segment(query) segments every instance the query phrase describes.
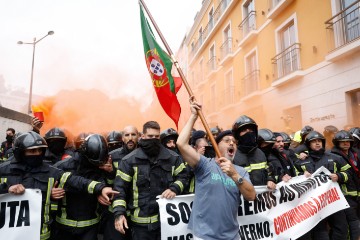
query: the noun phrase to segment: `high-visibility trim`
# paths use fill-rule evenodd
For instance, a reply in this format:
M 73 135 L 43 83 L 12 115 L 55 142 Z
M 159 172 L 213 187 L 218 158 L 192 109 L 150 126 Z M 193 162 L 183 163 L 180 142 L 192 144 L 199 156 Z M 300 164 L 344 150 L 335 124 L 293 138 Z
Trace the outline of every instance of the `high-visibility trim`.
M 307 171 L 306 166 L 304 165 L 302 165 L 301 168 L 303 171 L 303 172 Z
M 64 188 L 64 186 L 68 178 L 71 174 L 70 172 L 66 172 L 61 176 L 59 186 L 57 187 L 61 188 Z
M 138 201 L 139 193 L 137 185 L 138 175 L 138 167 L 133 167 L 134 171 L 133 182 L 133 205 L 135 208 L 138 207 Z
M 95 186 L 101 182 L 94 181 L 90 181 L 92 182 L 88 185 L 88 193 L 93 194 L 94 192 Z
M 345 184 L 341 184 L 341 188 L 344 195 L 351 196 L 357 196 L 358 194 L 358 192 L 356 191 L 348 191 L 348 190 Z
M 107 177 L 106 182 L 107 184 L 112 185 L 113 185 L 114 181 L 113 179 L 108 179 Z
M 98 223 L 100 221 L 100 217 L 98 216 L 97 218 L 89 220 L 79 221 L 78 221 L 67 219 L 62 218 L 57 216 L 56 219 L 57 222 L 63 225 L 69 226 L 72 227 L 86 227 L 91 226 Z
M 131 182 L 132 181 L 132 177 L 126 174 L 120 170 L 117 170 L 117 176 L 118 176 L 122 179 L 127 182 Z
M 119 166 L 118 162 L 113 162 L 113 166 L 114 165 L 117 170 L 118 168 L 118 164 Z
M 340 172 L 340 174 L 342 174 L 344 178 L 344 181 L 342 182 L 347 182 L 348 180 L 348 176 L 346 172 Z
M 50 231 L 48 231 L 48 232 L 40 234 L 40 240 L 46 240 L 50 238 Z
M 136 223 L 143 224 L 148 224 L 158 222 L 159 215 L 158 214 L 153 216 L 147 217 L 139 217 L 140 208 L 136 208 L 133 215 L 131 215 L 131 220 Z
M 184 188 L 184 186 L 182 182 L 178 180 L 173 183 L 176 184 L 180 187 L 180 191 L 182 192 Z
M 112 207 L 114 208 L 118 206 L 121 206 L 125 208 L 126 210 L 127 203 L 126 205 L 126 201 L 122 200 L 115 200 L 114 202 L 113 200 Z
M 348 164 L 344 165 L 343 167 L 341 167 L 340 171 L 345 171 L 351 168 L 352 167 Z
M 186 168 L 185 164 L 183 163 L 182 163 L 178 166 L 179 167 L 175 169 L 173 176 L 176 176 Z
M 262 163 L 253 164 L 249 164 L 251 165 L 249 166 L 244 167 L 245 170 L 250 173 L 254 170 L 258 170 L 265 169 L 267 168 L 267 164 L 266 162 L 262 162 Z
M 52 211 L 56 211 L 58 208 L 58 204 L 56 203 L 51 203 L 51 209 Z
M 333 162 L 334 173 L 337 173 L 338 171 L 337 166 L 335 162 Z
M 245 170 L 250 173 L 251 171 L 251 167 L 249 166 L 247 166 L 243 168 L 245 169 Z
M 7 182 L 7 178 L 0 178 L 0 183 L 6 183 Z
M 195 177 L 192 177 L 190 181 L 189 191 L 190 193 L 194 193 L 195 191 Z
M 45 202 L 44 207 L 44 217 L 43 215 L 44 220 L 41 230 L 41 239 L 48 239 L 50 236 L 50 230 L 47 224 L 50 220 L 50 215 L 51 203 L 50 199 L 51 195 L 51 191 L 54 184 L 54 178 L 49 178 L 48 183 L 46 194 Z

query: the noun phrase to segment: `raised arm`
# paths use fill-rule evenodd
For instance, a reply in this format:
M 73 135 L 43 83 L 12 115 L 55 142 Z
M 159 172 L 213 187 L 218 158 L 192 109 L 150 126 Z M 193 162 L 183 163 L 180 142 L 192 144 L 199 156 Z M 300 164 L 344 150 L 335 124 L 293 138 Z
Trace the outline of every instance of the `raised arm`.
M 189 166 L 193 168 L 196 167 L 200 159 L 200 154 L 196 152 L 196 151 L 193 147 L 188 144 L 190 136 L 190 134 L 194 124 L 198 118 L 197 109 L 199 110 L 201 109 L 201 105 L 197 104 L 197 103 L 190 100 L 191 110 L 191 114 L 189 119 L 180 133 L 178 138 L 177 140 L 177 144 L 178 150 L 179 150 L 184 161 L 186 161 L 189 165 Z

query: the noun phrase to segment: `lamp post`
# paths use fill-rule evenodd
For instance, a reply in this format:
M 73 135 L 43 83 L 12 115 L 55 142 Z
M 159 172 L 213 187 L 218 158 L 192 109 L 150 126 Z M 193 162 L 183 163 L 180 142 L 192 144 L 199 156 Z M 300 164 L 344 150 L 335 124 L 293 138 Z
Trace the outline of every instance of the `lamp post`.
M 33 45 L 32 65 L 31 73 L 30 88 L 29 97 L 28 110 L 28 114 L 31 114 L 32 112 L 31 108 L 32 96 L 33 77 L 34 65 L 35 52 L 35 48 L 36 44 L 46 37 L 54 34 L 54 31 L 49 31 L 47 34 L 38 40 L 34 37 L 33 42 L 25 42 L 19 41 L 16 43 L 20 45 L 23 44 L 29 44 Z

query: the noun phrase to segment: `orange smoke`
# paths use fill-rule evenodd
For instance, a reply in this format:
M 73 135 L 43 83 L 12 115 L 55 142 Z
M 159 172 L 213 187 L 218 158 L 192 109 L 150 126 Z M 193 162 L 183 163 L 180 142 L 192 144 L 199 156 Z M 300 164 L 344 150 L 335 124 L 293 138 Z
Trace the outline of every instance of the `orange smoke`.
M 81 132 L 106 133 L 113 130 L 121 131 L 126 125 L 133 125 L 137 127 L 139 131 L 142 131 L 142 126 L 146 121 L 153 120 L 159 122 L 162 130 L 170 127 L 175 128 L 175 124 L 172 121 L 165 113 L 155 98 L 150 105 L 145 111 L 141 111 L 144 104 L 131 97 L 125 97 L 112 99 L 102 92 L 96 89 L 88 90 L 78 90 L 62 90 L 55 96 L 45 98 L 33 107 L 33 111 L 42 111 L 44 114 L 44 124 L 41 130 L 42 136 L 50 129 L 54 127 L 58 127 L 63 129 L 75 136 Z

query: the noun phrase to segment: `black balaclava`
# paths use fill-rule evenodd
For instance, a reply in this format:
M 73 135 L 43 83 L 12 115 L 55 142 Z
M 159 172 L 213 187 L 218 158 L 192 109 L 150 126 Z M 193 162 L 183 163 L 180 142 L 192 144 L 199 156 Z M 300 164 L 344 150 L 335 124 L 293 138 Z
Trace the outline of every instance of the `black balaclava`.
M 37 167 L 41 165 L 43 161 L 43 157 L 44 158 L 42 154 L 40 155 L 35 155 L 27 156 L 23 156 L 23 159 L 26 165 L 28 165 L 30 167 Z
M 50 152 L 56 155 L 59 155 L 64 152 L 64 149 L 66 144 L 66 140 L 62 139 L 58 139 L 60 140 L 56 140 L 50 141 L 48 143 L 48 147 Z
M 257 147 L 257 134 L 254 132 L 248 132 L 242 136 L 239 136 L 239 138 L 238 147 L 241 152 L 248 153 L 253 149 Z
M 142 139 L 139 141 L 139 145 L 140 147 L 144 152 L 147 156 L 152 157 L 157 157 L 160 152 L 161 144 L 159 139 L 155 138 L 150 138 L 152 139 Z

